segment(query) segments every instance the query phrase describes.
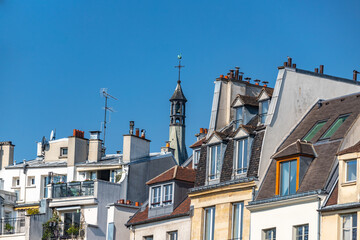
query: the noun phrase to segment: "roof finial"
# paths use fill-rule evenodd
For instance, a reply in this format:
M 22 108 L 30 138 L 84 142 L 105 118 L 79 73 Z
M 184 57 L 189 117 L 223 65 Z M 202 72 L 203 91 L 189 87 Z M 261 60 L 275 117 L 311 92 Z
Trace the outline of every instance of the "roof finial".
M 177 83 L 178 81 L 179 85 L 181 83 L 180 76 L 181 68 L 186 66 L 182 66 L 181 63 L 182 56 L 181 53 L 178 55 L 179 65 L 177 66 L 175 66 L 175 68 L 179 68 L 178 79 Z

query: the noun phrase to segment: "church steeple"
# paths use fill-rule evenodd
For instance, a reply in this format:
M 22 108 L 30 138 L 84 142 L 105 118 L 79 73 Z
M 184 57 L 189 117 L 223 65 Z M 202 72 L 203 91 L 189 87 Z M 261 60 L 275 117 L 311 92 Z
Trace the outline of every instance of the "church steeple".
M 185 142 L 185 116 L 186 118 L 185 109 L 185 105 L 187 101 L 184 95 L 181 87 L 180 72 L 182 67 L 181 62 L 181 55 L 178 56 L 179 61 L 179 65 L 174 67 L 179 68 L 179 76 L 176 88 L 170 100 L 171 104 L 170 117 L 170 122 L 169 135 L 170 147 L 174 149 L 174 156 L 178 164 L 182 164 L 188 157 Z

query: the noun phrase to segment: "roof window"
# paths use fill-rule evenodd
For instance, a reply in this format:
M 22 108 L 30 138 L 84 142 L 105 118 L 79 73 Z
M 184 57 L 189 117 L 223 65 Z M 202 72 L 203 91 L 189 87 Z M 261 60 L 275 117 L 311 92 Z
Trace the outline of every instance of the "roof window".
M 321 140 L 327 139 L 331 137 L 345 121 L 349 116 L 351 114 L 346 114 L 348 115 L 343 115 L 338 117 L 338 118 L 326 132 L 320 139 Z
M 324 121 L 320 121 L 316 123 L 306 135 L 303 139 L 305 141 L 311 141 L 313 138 L 325 124 L 326 124 L 327 120 L 322 120 Z

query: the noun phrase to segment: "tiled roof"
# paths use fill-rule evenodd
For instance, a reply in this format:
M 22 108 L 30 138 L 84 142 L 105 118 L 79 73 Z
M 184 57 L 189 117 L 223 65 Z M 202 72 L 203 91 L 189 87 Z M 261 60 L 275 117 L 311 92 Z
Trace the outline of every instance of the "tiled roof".
M 341 155 L 345 154 L 352 153 L 360 152 L 360 140 L 359 142 L 352 146 L 341 151 L 337 153 L 337 155 Z
M 6 169 L 12 169 L 23 168 L 25 164 L 26 164 L 28 168 L 41 168 L 60 167 L 65 167 L 67 166 L 67 162 L 65 161 L 59 161 L 45 162 L 41 160 L 28 160 L 30 161 L 26 161 L 26 163 L 22 163 L 14 165 L 7 166 Z
M 336 185 L 332 192 L 331 193 L 331 194 L 326 204 L 326 206 L 336 205 L 337 204 L 338 192 L 338 184 L 336 184 Z
M 203 144 L 206 143 L 206 137 L 205 137 L 201 139 L 196 142 L 189 147 L 191 148 L 195 148 L 199 147 Z
M 144 211 L 139 211 L 127 222 L 127 226 L 143 224 L 151 222 L 154 222 L 163 220 L 173 218 L 184 216 L 189 216 L 190 214 L 190 205 L 191 201 L 188 197 L 181 203 L 180 203 L 178 207 L 176 207 L 172 213 L 168 215 L 157 217 L 152 218 L 148 218 L 148 213 L 149 207 L 148 205 Z
M 150 180 L 145 184 L 149 185 L 164 182 L 172 180 L 177 180 L 182 181 L 189 182 L 193 183 L 195 181 L 195 177 L 196 173 L 194 169 L 187 168 L 176 165 L 177 166 L 175 166 L 154 178 Z
M 298 140 L 303 138 L 318 121 L 327 120 L 326 123 L 313 138 L 312 142 L 317 156 L 311 161 L 307 171 L 306 171 L 297 191 L 299 193 L 315 190 L 324 189 L 330 175 L 333 167 L 336 162 L 336 154 L 341 146 L 342 140 L 357 118 L 360 112 L 360 94 L 354 94 L 345 96 L 325 101 L 314 105 L 311 109 L 280 146 L 275 156 L 281 152 L 286 150 L 289 146 Z M 271 162 L 258 194 L 257 199 L 265 199 L 275 197 L 276 171 L 276 160 L 271 161 Z M 319 140 L 321 137 L 338 118 L 339 115 L 350 114 L 349 116 L 330 138 L 325 140 Z
M 291 144 L 282 150 L 278 152 L 274 155 L 271 157 L 275 159 L 285 157 L 296 155 L 305 155 L 315 157 L 316 155 L 315 149 L 311 143 L 309 143 L 299 140 L 297 140 L 297 141 L 292 144 Z

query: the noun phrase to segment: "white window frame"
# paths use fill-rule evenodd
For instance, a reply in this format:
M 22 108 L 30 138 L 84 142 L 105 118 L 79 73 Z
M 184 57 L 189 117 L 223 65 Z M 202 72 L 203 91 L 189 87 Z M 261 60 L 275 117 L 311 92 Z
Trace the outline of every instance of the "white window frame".
M 68 147 L 61 147 L 60 150 L 60 156 L 68 156 Z M 63 153 L 63 152 L 66 148 L 66 154 Z
M 235 121 L 236 129 L 242 124 L 244 124 L 244 113 L 245 109 L 243 105 L 241 106 L 239 106 L 234 108 L 235 110 Z M 237 119 L 238 115 L 238 111 L 240 108 L 242 112 L 241 113 L 241 119 Z
M 27 186 L 35 186 L 36 185 L 36 181 L 35 176 L 28 176 L 28 179 Z M 32 183 L 32 180 L 34 180 L 34 183 Z
M 220 178 L 222 165 L 223 163 L 222 154 L 223 144 L 221 143 L 216 143 L 218 144 L 213 144 L 208 146 L 208 156 L 207 160 L 208 158 L 207 164 L 208 162 L 208 171 L 207 178 L 209 182 L 216 181 L 218 181 Z M 219 162 L 220 166 L 219 169 L 220 169 L 219 173 L 215 173 L 214 178 L 210 178 L 214 175 L 209 175 L 211 174 L 211 170 L 212 164 L 211 165 L 212 158 L 211 160 L 212 152 L 212 148 L 218 146 L 220 146 L 219 151 L 220 149 L 220 158 Z M 215 172 L 218 167 L 218 163 L 216 160 L 215 165 Z M 215 157 L 216 156 L 218 155 L 216 151 Z M 216 147 L 215 149 L 217 149 Z
M 356 229 L 358 231 L 357 227 L 357 223 L 356 226 L 353 226 L 353 217 L 356 216 L 356 222 L 358 222 L 357 216 L 357 212 L 353 212 L 355 213 L 350 213 L 341 215 L 341 240 L 348 240 L 344 238 L 344 218 L 350 216 L 351 220 L 351 226 L 349 230 L 350 230 L 350 235 L 351 233 L 350 240 L 354 239 L 353 238 L 352 233 L 354 232 L 351 230 Z M 356 237 L 355 239 L 357 239 Z
M 250 139 L 248 137 L 244 137 L 246 138 L 235 139 L 235 154 L 234 173 L 236 175 L 246 175 L 248 170 L 249 162 L 249 158 L 250 154 L 249 152 L 250 148 L 249 147 L 250 143 Z M 247 140 L 247 157 L 246 155 L 247 164 L 246 168 L 239 168 L 238 164 L 239 162 L 239 142 L 242 141 L 243 141 L 243 145 L 245 140 Z M 243 165 L 244 157 L 244 147 L 243 147 L 242 156 L 242 163 Z M 240 170 L 241 169 L 245 169 L 246 170 L 238 174 L 238 170 Z
M 304 231 L 306 226 L 308 228 L 308 232 L 307 236 L 308 238 L 306 239 L 309 239 L 309 224 L 301 224 L 303 225 L 299 225 L 293 226 L 293 238 L 294 240 L 298 240 L 298 237 L 301 237 L 301 240 L 305 240 L 305 233 Z M 301 236 L 297 236 L 297 230 L 300 228 L 302 228 L 303 232 L 303 235 Z
M 244 206 L 244 202 L 237 202 L 232 204 L 232 225 L 231 232 L 232 239 L 234 239 L 238 240 L 242 239 L 243 227 L 243 216 Z M 240 209 L 240 213 L 239 216 L 240 218 L 239 225 L 237 226 L 239 230 L 238 231 L 240 234 L 240 236 L 234 236 L 234 227 L 235 209 L 235 205 L 239 205 Z
M 150 187 L 149 196 L 150 208 L 156 208 L 164 206 L 169 206 L 173 204 L 174 202 L 174 182 L 168 182 L 166 183 L 162 183 L 164 184 L 157 185 Z M 153 189 L 159 187 L 160 187 L 160 201 L 159 205 L 155 206 L 153 206 Z M 171 185 L 172 191 L 171 197 L 171 201 L 164 203 L 165 195 L 165 186 L 169 186 L 167 185 Z
M 200 150 L 202 149 L 198 148 L 200 149 L 194 149 L 193 152 L 193 169 L 197 169 L 197 165 L 198 165 L 200 158 Z
M 344 181 L 345 183 L 349 183 L 356 182 L 357 178 L 357 159 L 352 159 L 344 161 L 345 169 L 345 177 Z M 356 163 L 355 166 L 356 173 L 355 180 L 349 180 L 348 182 L 347 178 L 348 180 L 348 168 L 347 164 L 350 162 L 354 162 Z
M 214 206 L 210 207 L 208 207 L 204 209 L 204 225 L 203 230 L 204 228 L 203 236 L 203 240 L 208 240 L 204 237 L 206 237 L 205 233 L 206 227 L 206 215 L 207 217 L 206 211 L 210 210 L 211 211 L 211 215 L 210 228 L 211 226 L 210 235 L 210 240 L 214 240 L 214 236 L 215 230 L 213 229 L 213 225 L 215 229 L 215 221 L 216 211 L 216 207 Z
M 272 228 L 264 229 L 262 231 L 262 239 L 265 240 L 276 240 L 276 227 Z M 270 239 L 266 239 L 266 234 L 268 231 L 272 231 L 275 230 L 275 238 L 273 234 L 272 235 Z
M 259 101 L 260 105 L 260 109 L 259 107 L 260 113 L 260 122 L 261 124 L 265 124 L 267 116 L 269 111 L 270 101 L 269 99 L 265 99 L 267 100 L 263 100 Z M 267 102 L 267 111 L 264 115 L 263 110 L 263 103 L 266 102 Z
M 20 177 L 13 177 L 12 187 L 15 188 L 21 187 L 20 186 Z
M 178 231 L 176 230 L 172 231 L 167 232 L 167 239 L 169 240 L 173 240 L 172 238 L 171 238 L 174 233 L 175 235 L 175 239 L 174 240 L 176 240 L 180 239 L 178 237 Z

